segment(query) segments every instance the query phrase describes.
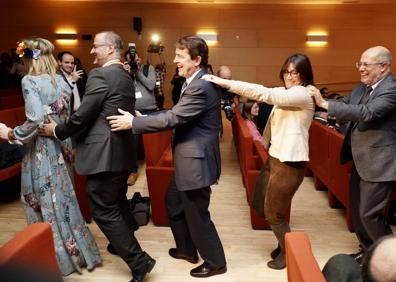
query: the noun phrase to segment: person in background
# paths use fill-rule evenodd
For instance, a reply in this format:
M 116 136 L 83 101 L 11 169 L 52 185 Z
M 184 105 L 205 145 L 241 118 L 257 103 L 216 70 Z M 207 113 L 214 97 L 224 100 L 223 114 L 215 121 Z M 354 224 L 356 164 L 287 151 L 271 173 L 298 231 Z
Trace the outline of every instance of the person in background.
M 66 276 L 76 271 L 81 272 L 81 267 L 86 266 L 90 270 L 101 263 L 100 253 L 92 235 L 85 223 L 80 211 L 73 187 L 73 178 L 71 166 L 71 143 L 69 138 L 62 141 L 37 135 L 39 127 L 48 121 L 47 115 L 57 122 L 65 122 L 69 116 L 69 100 L 71 93 L 70 89 L 60 75 L 56 75 L 57 63 L 53 55 L 54 45 L 44 38 L 32 37 L 22 40 L 18 45 L 17 52 L 22 58 L 27 69 L 27 73 L 22 80 L 22 90 L 25 102 L 26 123 L 13 128 L 6 128 L 0 136 L 14 142 L 17 141 L 25 143 L 26 152 L 22 161 L 21 184 L 21 197 L 28 224 L 44 221 L 50 223 L 53 234 L 56 255 L 62 274 Z
M 82 78 L 84 71 L 82 70 L 77 70 L 74 57 L 71 52 L 67 51 L 63 51 L 57 54 L 59 68 L 58 72 L 69 86 L 72 92 L 71 101 L 70 100 L 72 113 L 73 113 L 77 110 L 81 103 L 81 101 L 85 91 L 85 86 L 86 82 Z
M 249 100 L 243 104 L 243 109 L 242 116 L 245 120 L 247 126 L 251 135 L 252 135 L 253 139 L 258 141 L 263 144 L 264 144 L 263 138 L 258 130 L 256 125 L 256 121 L 259 111 L 259 107 L 257 103 L 253 100 Z
M 172 93 L 172 101 L 175 106 L 179 100 L 182 88 L 183 85 L 186 80 L 184 77 L 180 76 L 178 72 L 178 68 L 176 66 L 176 70 L 174 75 L 171 81 L 172 86 L 173 84 Z
M 363 282 L 391 282 L 396 281 L 396 255 L 395 251 L 396 247 L 396 236 L 392 235 L 384 236 L 377 240 L 374 244 L 370 246 L 365 255 L 363 261 L 362 270 Z
M 163 110 L 164 102 L 165 98 L 164 91 L 163 87 L 164 85 L 166 74 L 166 64 L 164 63 L 160 63 L 162 64 L 158 64 L 155 66 L 156 80 L 156 85 L 154 89 L 154 92 L 156 100 L 158 110 Z
M 124 69 L 130 74 L 134 81 L 136 102 L 135 107 L 140 113 L 145 115 L 150 114 L 157 111 L 158 109 L 154 91 L 156 84 L 156 74 L 155 70 L 153 66 L 149 64 L 142 64 L 142 59 L 139 57 L 138 52 L 135 52 L 135 57 L 133 61 L 131 59 L 131 55 L 129 51 L 127 51 L 123 54 L 126 61 L 124 64 Z M 138 178 L 138 166 L 136 162 L 136 166 L 131 167 L 129 176 L 127 180 L 128 185 L 134 185 Z M 134 138 L 135 138 L 136 150 L 138 150 L 139 135 L 135 135 Z
M 279 76 L 284 85 L 283 87 L 269 88 L 256 84 L 239 81 L 227 80 L 211 75 L 205 75 L 203 79 L 217 84 L 231 92 L 258 101 L 274 105 L 274 109 L 269 118 L 263 135 L 264 147 L 268 150 L 269 156 L 260 173 L 261 181 L 257 180 L 252 205 L 268 222 L 278 241 L 278 247 L 271 254 L 272 260 L 267 263 L 268 267 L 275 269 L 282 269 L 286 267 L 285 256 L 285 233 L 291 231 L 285 215 L 294 195 L 304 178 L 306 164 L 309 159 L 308 132 L 312 121 L 314 110 L 314 103 L 308 92 L 307 86 L 314 83 L 312 68 L 309 58 L 303 54 L 293 54 L 287 58 L 282 67 Z
M 340 154 L 341 164 L 353 160 L 353 165 L 349 188 L 349 198 L 352 214 L 352 220 L 355 233 L 359 241 L 361 249 L 357 253 L 351 255 L 361 264 L 365 251 L 377 240 L 383 236 L 392 234 L 392 230 L 386 220 L 385 211 L 396 182 L 396 77 L 391 73 L 392 55 L 388 49 L 382 46 L 375 46 L 364 51 L 356 65 L 361 77 L 361 83 L 352 90 L 351 94 L 341 99 L 325 100 L 318 89 L 310 86 L 310 92 L 318 106 L 327 110 L 329 115 L 337 120 L 347 122 L 344 141 Z

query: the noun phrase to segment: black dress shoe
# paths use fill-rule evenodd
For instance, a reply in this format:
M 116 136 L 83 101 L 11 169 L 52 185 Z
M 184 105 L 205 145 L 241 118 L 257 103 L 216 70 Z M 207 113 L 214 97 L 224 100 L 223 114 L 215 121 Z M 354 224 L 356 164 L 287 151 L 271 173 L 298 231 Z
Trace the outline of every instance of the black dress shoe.
M 107 246 L 107 251 L 112 254 L 115 255 L 119 256 L 117 255 L 119 255 L 115 248 L 114 247 L 110 242 Z
M 194 264 L 198 262 L 198 256 L 196 255 L 189 255 L 182 252 L 178 249 L 176 248 L 173 248 L 169 249 L 169 255 L 174 258 L 177 259 L 182 259 Z
M 145 263 L 144 270 L 140 272 L 136 273 L 136 271 L 133 275 L 133 279 L 129 282 L 143 282 L 146 275 L 146 274 L 151 272 L 154 267 L 156 263 L 156 262 L 154 259 L 150 258 Z
M 212 276 L 226 273 L 227 269 L 226 265 L 223 266 L 218 268 L 214 268 L 205 262 L 199 266 L 195 268 L 190 271 L 190 275 L 194 277 L 200 278 L 204 278 Z
M 360 250 L 359 252 L 352 254 L 349 255 L 354 258 L 356 262 L 360 264 L 360 266 L 363 262 L 364 254 L 365 254 L 363 250 Z

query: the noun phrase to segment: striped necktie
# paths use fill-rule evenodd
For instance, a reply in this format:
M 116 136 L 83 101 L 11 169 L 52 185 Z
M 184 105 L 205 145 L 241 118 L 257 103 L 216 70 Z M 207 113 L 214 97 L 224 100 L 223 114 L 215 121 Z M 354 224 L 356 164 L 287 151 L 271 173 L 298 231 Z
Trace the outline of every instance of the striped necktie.
M 366 104 L 369 98 L 370 94 L 373 89 L 371 86 L 370 86 L 366 87 L 366 88 L 363 94 L 362 95 L 361 99 L 359 103 L 362 104 Z

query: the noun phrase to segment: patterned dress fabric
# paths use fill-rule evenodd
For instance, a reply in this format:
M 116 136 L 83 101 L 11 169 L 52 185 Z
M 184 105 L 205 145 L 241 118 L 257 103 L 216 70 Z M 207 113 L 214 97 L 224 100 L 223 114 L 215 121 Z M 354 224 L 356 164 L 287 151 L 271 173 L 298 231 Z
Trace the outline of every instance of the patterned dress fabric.
M 100 253 L 92 235 L 85 223 L 81 213 L 73 187 L 73 177 L 71 165 L 71 142 L 69 138 L 63 141 L 59 141 L 55 138 L 48 138 L 36 135 L 40 125 L 47 120 L 47 114 L 57 123 L 65 122 L 69 115 L 69 98 L 71 94 L 70 88 L 60 76 L 56 76 L 56 87 L 51 82 L 51 77 L 46 74 L 35 76 L 28 75 L 23 78 L 22 83 L 23 96 L 25 101 L 25 108 L 26 122 L 13 130 L 17 138 L 26 145 L 26 153 L 22 161 L 21 194 L 21 199 L 24 206 L 28 224 L 45 221 L 50 223 L 52 228 L 57 259 L 63 275 L 67 275 L 76 271 L 81 272 L 81 267 L 86 265 L 89 270 L 101 263 Z

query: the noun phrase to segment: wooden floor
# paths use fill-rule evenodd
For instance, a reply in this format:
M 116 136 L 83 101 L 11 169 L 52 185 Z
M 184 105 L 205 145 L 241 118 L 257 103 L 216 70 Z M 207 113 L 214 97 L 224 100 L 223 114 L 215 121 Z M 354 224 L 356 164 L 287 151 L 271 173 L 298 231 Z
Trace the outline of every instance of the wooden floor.
M 224 247 L 227 260 L 228 273 L 206 279 L 210 281 L 227 281 L 249 282 L 265 281 L 269 282 L 287 281 L 286 270 L 273 270 L 266 267 L 266 262 L 270 259 L 269 254 L 276 245 L 275 238 L 271 231 L 256 231 L 251 228 L 247 203 L 235 150 L 232 140 L 230 123 L 224 119 L 225 132 L 221 142 L 222 164 L 222 174 L 219 184 L 213 187 L 210 210 Z M 350 253 L 357 250 L 358 244 L 354 233 L 350 233 L 347 229 L 343 210 L 331 209 L 327 202 L 327 192 L 314 190 L 312 178 L 305 178 L 292 203 L 291 224 L 291 229 L 308 232 L 314 253 L 321 267 L 333 255 L 339 253 Z M 175 246 L 170 229 L 166 227 L 156 227 L 151 223 L 137 230 L 136 235 L 143 249 L 157 260 L 157 264 L 145 281 L 181 282 L 190 281 L 198 281 L 199 279 L 190 277 L 189 270 L 196 266 L 184 261 L 171 259 L 168 254 L 168 249 Z M 131 274 L 127 266 L 119 257 L 111 255 L 106 251 L 107 241 L 94 222 L 89 227 L 96 239 L 103 258 L 103 266 L 97 268 L 91 272 L 85 271 L 81 274 L 73 274 L 65 278 L 66 282 L 88 281 L 125 282 L 131 280 Z M 17 198 L 6 202 L 0 201 L 0 246 L 16 233 L 24 228 L 26 224 L 22 207 Z M 129 197 L 136 191 L 140 191 L 143 195 L 147 195 L 147 188 L 144 164 L 141 164 L 140 173 L 137 183 L 128 190 Z

